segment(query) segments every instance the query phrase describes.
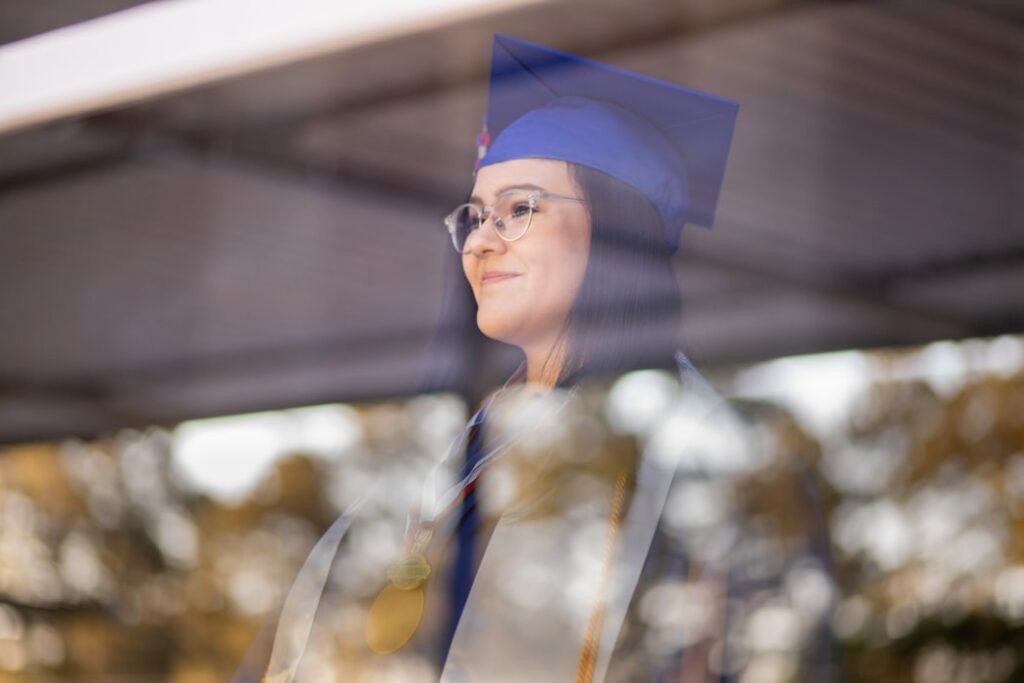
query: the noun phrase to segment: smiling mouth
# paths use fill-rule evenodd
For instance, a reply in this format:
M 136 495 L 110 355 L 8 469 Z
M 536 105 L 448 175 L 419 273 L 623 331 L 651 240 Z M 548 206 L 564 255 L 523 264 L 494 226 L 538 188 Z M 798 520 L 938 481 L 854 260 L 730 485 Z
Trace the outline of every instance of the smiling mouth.
M 514 278 L 519 276 L 519 274 L 500 274 L 502 275 L 486 276 L 482 279 L 482 285 L 490 284 Z

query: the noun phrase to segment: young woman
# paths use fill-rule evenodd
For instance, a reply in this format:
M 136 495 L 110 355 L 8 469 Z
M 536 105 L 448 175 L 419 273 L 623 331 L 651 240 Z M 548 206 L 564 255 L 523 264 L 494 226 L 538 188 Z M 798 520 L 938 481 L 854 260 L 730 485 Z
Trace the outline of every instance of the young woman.
M 488 116 L 470 196 L 444 220 L 475 306 L 475 324 L 485 336 L 521 349 L 524 363 L 469 421 L 442 464 L 425 479 L 421 499 L 411 506 L 402 545 L 363 594 L 330 597 L 344 535 L 360 517 L 359 505 L 346 512 L 321 540 L 297 579 L 281 614 L 266 680 L 274 683 L 307 680 L 580 681 L 727 680 L 758 660 L 735 633 L 744 620 L 728 614 L 726 596 L 746 584 L 729 559 L 745 534 L 724 516 L 719 527 L 688 532 L 684 491 L 689 484 L 713 482 L 723 463 L 742 461 L 742 431 L 677 348 L 681 298 L 671 262 L 684 223 L 711 226 L 735 119 L 736 104 L 501 35 L 495 37 Z M 594 410 L 577 390 L 588 375 L 677 367 L 681 382 L 650 410 L 642 439 L 620 437 L 595 428 Z M 802 629 L 775 658 L 806 678 L 803 648 L 814 640 L 813 629 Z M 707 467 L 708 446 L 732 454 Z

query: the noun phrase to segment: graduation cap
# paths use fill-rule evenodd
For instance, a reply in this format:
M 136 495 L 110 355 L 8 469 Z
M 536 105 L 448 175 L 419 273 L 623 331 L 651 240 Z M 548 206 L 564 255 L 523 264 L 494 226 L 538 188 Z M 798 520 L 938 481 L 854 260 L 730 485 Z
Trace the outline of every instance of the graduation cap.
M 562 160 L 594 168 L 620 180 L 642 192 L 660 212 L 667 245 L 675 251 L 685 222 L 711 228 L 739 106 L 735 102 L 502 34 L 494 34 L 488 108 L 480 143 L 478 168 L 517 158 L 545 158 Z

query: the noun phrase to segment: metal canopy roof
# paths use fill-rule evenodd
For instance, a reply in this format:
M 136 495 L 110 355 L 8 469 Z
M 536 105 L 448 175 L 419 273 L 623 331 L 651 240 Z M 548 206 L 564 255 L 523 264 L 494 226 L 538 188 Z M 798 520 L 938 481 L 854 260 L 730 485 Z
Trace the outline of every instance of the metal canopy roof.
M 485 95 L 490 33 L 496 29 L 729 97 L 742 105 L 715 231 L 688 228 L 677 263 L 685 301 L 683 340 L 700 367 L 840 348 L 907 344 L 1024 330 L 1024 20 L 1012 3 L 643 2 L 550 2 L 264 71 L 113 110 L 0 136 L 0 441 L 97 432 L 118 427 L 298 404 L 408 394 L 421 388 L 425 363 L 449 367 L 453 388 L 464 388 L 478 350 L 439 343 L 445 243 L 438 218 L 466 192 Z

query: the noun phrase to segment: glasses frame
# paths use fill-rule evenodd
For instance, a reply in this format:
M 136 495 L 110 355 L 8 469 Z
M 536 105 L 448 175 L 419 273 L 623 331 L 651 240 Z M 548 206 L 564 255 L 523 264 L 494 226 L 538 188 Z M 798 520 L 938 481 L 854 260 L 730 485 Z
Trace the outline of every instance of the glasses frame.
M 457 243 L 456 230 L 456 215 L 467 207 L 477 209 L 480 217 L 477 228 L 470 231 L 466 238 L 478 229 L 482 228 L 489 215 L 494 217 L 493 223 L 498 227 L 504 226 L 504 217 L 496 214 L 494 205 L 481 205 L 477 203 L 471 202 L 457 205 L 444 219 L 444 223 L 449 234 L 454 248 L 461 254 L 468 254 L 464 247 L 460 250 Z M 552 199 L 572 201 L 586 203 L 584 199 L 577 197 L 572 197 L 544 191 L 530 190 L 526 194 L 530 212 L 526 226 L 520 234 L 514 237 L 506 237 L 497 228 L 495 232 L 499 238 L 506 242 L 513 242 L 523 238 L 528 232 L 532 224 L 532 219 L 539 199 Z M 509 190 L 498 196 L 500 198 L 523 190 Z

